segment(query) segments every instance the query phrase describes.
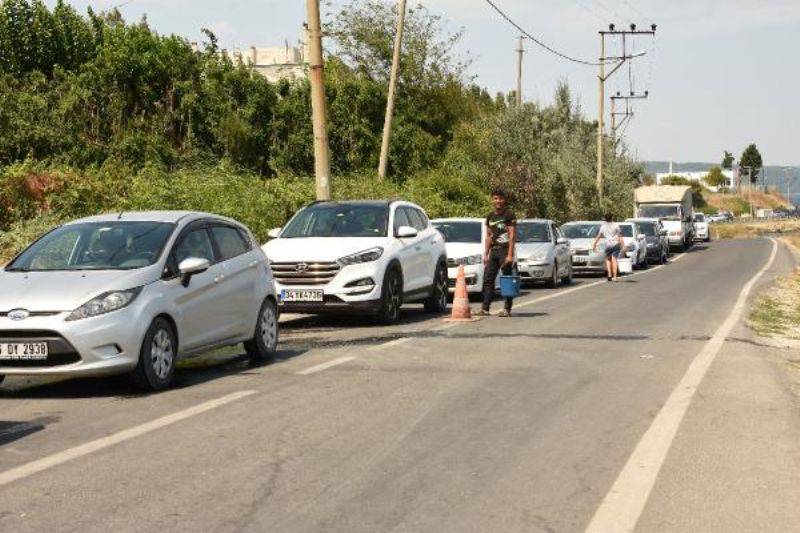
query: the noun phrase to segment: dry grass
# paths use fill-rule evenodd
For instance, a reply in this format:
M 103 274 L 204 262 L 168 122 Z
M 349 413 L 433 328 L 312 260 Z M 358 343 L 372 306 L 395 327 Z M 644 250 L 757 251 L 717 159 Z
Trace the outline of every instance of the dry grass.
M 800 340 L 800 267 L 791 274 L 777 279 L 773 285 L 757 297 L 755 304 L 748 318 L 748 326 L 761 336 Z M 800 255 L 800 232 L 780 238 L 793 249 L 794 253 Z
M 754 238 L 766 234 L 800 234 L 800 220 L 796 219 L 784 219 L 780 220 L 772 220 L 729 223 L 711 225 L 712 237 L 716 239 L 739 238 Z
M 774 192 L 766 193 L 755 191 L 752 192 L 744 191 L 740 194 L 728 194 L 704 192 L 704 198 L 708 204 L 718 210 L 727 210 L 738 216 L 745 213 L 749 213 L 751 209 L 750 204 L 752 203 L 756 209 L 761 208 L 774 209 L 790 207 L 788 200 L 785 196 Z

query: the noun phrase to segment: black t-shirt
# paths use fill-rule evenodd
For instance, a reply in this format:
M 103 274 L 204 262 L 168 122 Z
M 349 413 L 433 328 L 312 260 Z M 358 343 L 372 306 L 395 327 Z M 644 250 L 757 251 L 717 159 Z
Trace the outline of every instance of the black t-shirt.
M 492 248 L 507 248 L 510 240 L 509 229 L 512 226 L 516 226 L 517 220 L 514 214 L 511 210 L 507 209 L 499 214 L 495 212 L 490 213 L 486 219 L 486 223 L 492 237 Z

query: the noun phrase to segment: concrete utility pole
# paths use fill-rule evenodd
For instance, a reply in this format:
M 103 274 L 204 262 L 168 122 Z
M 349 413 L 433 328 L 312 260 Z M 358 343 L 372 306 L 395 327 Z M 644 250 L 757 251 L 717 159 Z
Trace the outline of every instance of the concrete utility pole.
M 522 103 L 522 73 L 523 55 L 525 51 L 523 47 L 524 36 L 519 36 L 518 47 L 516 51 L 518 55 L 517 62 L 517 84 L 516 101 L 517 107 L 521 107 Z
M 656 25 L 652 24 L 649 30 L 637 30 L 635 24 L 631 24 L 629 30 L 616 30 L 614 24 L 610 24 L 608 30 L 599 32 L 601 41 L 599 65 L 599 84 L 597 150 L 597 173 L 596 180 L 599 199 L 602 199 L 603 191 L 604 127 L 605 101 L 604 84 L 625 62 L 633 58 L 643 56 L 644 52 L 628 55 L 626 49 L 626 35 L 655 35 Z M 622 35 L 622 55 L 614 57 L 606 57 L 605 50 L 605 35 Z M 607 75 L 605 72 L 605 64 L 612 61 L 613 67 Z
M 397 9 L 398 13 L 392 63 L 387 100 L 387 104 L 385 118 L 378 173 L 380 179 L 385 179 L 388 165 L 388 157 L 395 100 L 395 92 L 400 60 L 404 27 L 404 22 L 406 10 L 406 0 L 398 0 Z
M 306 0 L 308 24 L 309 54 L 309 76 L 311 91 L 315 165 L 316 195 L 317 200 L 331 200 L 329 152 L 326 119 L 326 104 L 324 78 L 324 68 L 321 39 L 322 35 L 320 17 L 319 0 Z

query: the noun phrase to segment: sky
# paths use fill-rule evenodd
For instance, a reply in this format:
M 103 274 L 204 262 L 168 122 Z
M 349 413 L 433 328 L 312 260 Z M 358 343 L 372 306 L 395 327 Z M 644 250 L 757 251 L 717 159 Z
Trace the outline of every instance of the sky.
M 619 27 L 635 23 L 641 28 L 657 23 L 656 38 L 640 37 L 630 44 L 629 51 L 647 53 L 633 61 L 631 72 L 624 66 L 608 80 L 606 94 L 629 90 L 631 78 L 637 92 L 649 90 L 649 99 L 635 102 L 633 117 L 623 134 L 632 154 L 643 160 L 720 161 L 724 149 L 738 156 L 749 143 L 756 142 L 767 165 L 800 165 L 800 0 L 492 0 L 527 31 L 565 54 L 595 62 L 600 55 L 598 31 L 613 22 Z M 222 47 L 275 46 L 299 41 L 305 14 L 305 0 L 67 0 L 81 12 L 90 4 L 97 10 L 118 6 L 128 20 L 137 20 L 146 12 L 149 25 L 159 32 L 180 34 L 191 40 L 201 40 L 200 28 L 207 27 L 218 35 Z M 477 83 L 493 92 L 513 90 L 516 83 L 516 30 L 498 16 L 484 0 L 409 0 L 409 5 L 420 3 L 446 20 L 448 29 L 465 31 L 458 52 L 473 58 L 471 69 Z M 527 41 L 524 62 L 523 97 L 528 100 L 550 103 L 558 82 L 566 79 L 587 117 L 596 118 L 598 103 L 597 68 L 571 63 L 555 56 Z M 323 18 L 343 4 L 344 0 L 323 0 Z M 619 43 L 607 40 L 607 53 L 619 52 Z

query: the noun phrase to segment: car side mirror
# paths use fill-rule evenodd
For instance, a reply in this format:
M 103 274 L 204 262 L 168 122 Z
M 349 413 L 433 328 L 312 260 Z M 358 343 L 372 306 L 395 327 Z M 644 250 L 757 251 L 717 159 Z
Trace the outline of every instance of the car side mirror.
M 194 257 L 189 257 L 180 262 L 178 266 L 179 273 L 181 278 L 181 282 L 184 287 L 188 286 L 192 276 L 202 273 L 209 269 L 210 263 L 207 259 Z
M 277 238 L 279 237 L 282 230 L 283 229 L 279 227 L 277 228 L 273 228 L 269 230 L 267 234 L 269 238 Z
M 569 242 L 568 239 L 561 237 L 556 240 L 556 244 L 562 245 L 566 245 L 570 243 Z
M 401 226 L 397 229 L 395 234 L 397 238 L 412 238 L 417 236 L 419 234 L 415 228 L 408 226 Z

